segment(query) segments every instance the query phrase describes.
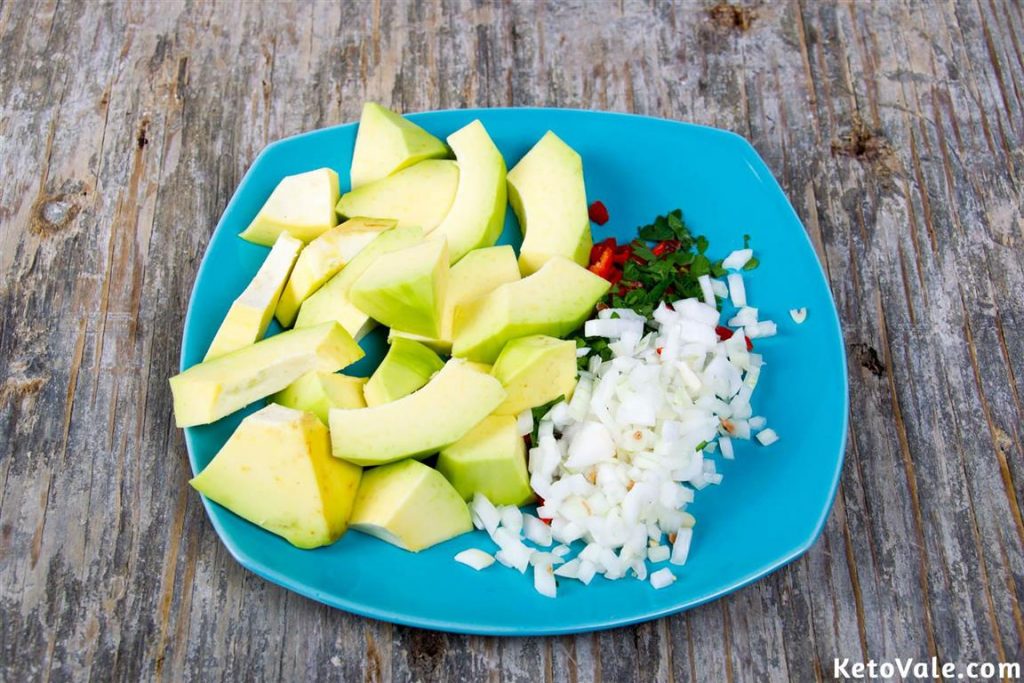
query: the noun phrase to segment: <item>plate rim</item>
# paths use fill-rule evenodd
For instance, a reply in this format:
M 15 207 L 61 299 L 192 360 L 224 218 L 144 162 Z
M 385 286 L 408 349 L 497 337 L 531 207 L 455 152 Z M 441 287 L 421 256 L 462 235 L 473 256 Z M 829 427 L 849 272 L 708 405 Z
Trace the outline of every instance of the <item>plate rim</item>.
M 801 228 L 800 234 L 813 255 L 817 271 L 824 283 L 830 305 L 828 313 L 837 331 L 836 342 L 842 367 L 841 382 L 843 404 L 839 450 L 827 500 L 808 537 L 789 552 L 723 587 L 706 595 L 674 603 L 629 617 L 592 620 L 582 625 L 553 626 L 535 625 L 513 626 L 483 626 L 426 617 L 411 616 L 362 602 L 356 602 L 312 589 L 286 575 L 272 569 L 245 553 L 225 530 L 211 501 L 200 495 L 205 512 L 221 543 L 241 566 L 271 583 L 336 609 L 360 616 L 405 626 L 456 634 L 510 637 L 565 635 L 598 631 L 643 623 L 686 611 L 719 599 L 748 586 L 787 566 L 808 552 L 821 536 L 834 506 L 845 461 L 849 435 L 849 416 L 850 406 L 848 360 L 843 328 L 828 275 L 803 222 L 775 176 L 749 140 L 736 132 L 711 126 L 668 118 L 623 112 L 580 108 L 540 107 L 515 107 L 453 108 L 401 113 L 412 121 L 438 114 L 454 114 L 477 116 L 485 112 L 566 113 L 630 120 L 695 129 L 719 136 L 738 146 L 745 161 L 763 183 L 774 185 L 773 201 Z M 253 158 L 223 210 L 208 240 L 194 277 L 180 336 L 179 372 L 186 370 L 185 337 L 190 328 L 200 280 L 204 272 L 210 268 L 210 243 L 223 226 L 226 217 L 240 200 L 242 190 L 262 160 L 278 148 L 292 142 L 328 131 L 358 125 L 357 120 L 324 127 L 277 139 L 269 143 Z M 184 439 L 193 476 L 198 474 L 194 428 L 184 428 Z

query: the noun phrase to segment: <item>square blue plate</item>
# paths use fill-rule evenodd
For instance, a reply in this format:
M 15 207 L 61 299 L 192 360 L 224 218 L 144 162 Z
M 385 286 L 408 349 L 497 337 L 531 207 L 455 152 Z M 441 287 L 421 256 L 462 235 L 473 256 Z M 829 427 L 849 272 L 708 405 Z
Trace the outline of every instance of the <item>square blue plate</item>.
M 549 128 L 583 155 L 588 200 L 603 200 L 612 218 L 605 227 L 594 226 L 595 241 L 610 236 L 626 241 L 655 216 L 680 206 L 692 231 L 709 237 L 713 259 L 741 247 L 746 233 L 762 265 L 745 275 L 749 301 L 779 326 L 779 336 L 755 342 L 767 363 L 754 398 L 755 414 L 764 415 L 782 439 L 770 448 L 738 441 L 735 461 L 718 461 L 725 482 L 700 492 L 690 510 L 698 520 L 688 564 L 673 568 L 679 580 L 661 591 L 634 579 L 607 581 L 599 577 L 588 587 L 571 580 L 560 580 L 557 600 L 536 594 L 531 578 L 497 565 L 480 573 L 453 561 L 454 554 L 471 546 L 495 550 L 483 531 L 467 534 L 415 555 L 359 533 L 348 533 L 332 547 L 302 551 L 204 499 L 207 512 L 223 543 L 241 564 L 266 579 L 328 605 L 378 619 L 443 631 L 499 635 L 560 634 L 607 628 L 657 618 L 712 600 L 762 577 L 805 553 L 821 532 L 837 488 L 846 438 L 848 403 L 845 354 L 837 314 L 823 273 L 802 225 L 764 162 L 744 139 L 729 132 L 672 121 L 620 114 L 556 109 L 485 109 L 430 112 L 409 117 L 441 139 L 479 117 L 511 167 Z M 347 124 L 288 138 L 268 146 L 252 164 L 220 220 L 197 275 L 185 325 L 181 359 L 182 370 L 200 362 L 224 314 L 257 270 L 268 251 L 238 238 L 282 176 L 326 166 L 337 170 L 345 189 L 357 125 Z M 185 430 L 192 469 L 198 472 L 210 461 L 249 408 L 214 424 Z M 345 372 L 368 375 L 382 356 L 385 337 L 378 331 L 362 341 L 368 357 Z M 510 209 L 501 243 L 519 244 L 518 226 Z M 794 325 L 787 310 L 806 306 L 807 322 Z

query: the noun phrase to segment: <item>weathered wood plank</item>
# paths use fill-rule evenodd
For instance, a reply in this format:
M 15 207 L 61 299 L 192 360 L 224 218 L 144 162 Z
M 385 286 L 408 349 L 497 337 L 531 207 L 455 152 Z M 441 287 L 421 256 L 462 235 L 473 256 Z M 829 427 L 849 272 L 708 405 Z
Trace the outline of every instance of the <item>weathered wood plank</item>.
M 702 2 L 472 2 L 468 0 L 246 3 L 177 2 L 91 3 L 1 0 L 0 13 L 0 366 L 0 680 L 185 678 L 425 680 L 821 680 L 830 678 L 832 658 L 938 657 L 948 661 L 1024 660 L 1024 446 L 1024 247 L 1024 11 L 1019 3 L 982 0 L 763 3 L 746 7 Z M 802 560 L 735 595 L 661 622 L 603 633 L 551 639 L 502 640 L 427 633 L 337 613 L 248 575 L 225 552 L 185 484 L 189 473 L 180 433 L 173 427 L 165 381 L 177 365 L 179 331 L 195 271 L 215 221 L 251 159 L 272 139 L 355 118 L 364 98 L 412 111 L 447 107 L 527 105 L 590 107 L 673 117 L 729 128 L 747 136 L 775 171 L 810 233 L 832 283 L 850 354 L 851 433 L 842 487 L 822 538 Z

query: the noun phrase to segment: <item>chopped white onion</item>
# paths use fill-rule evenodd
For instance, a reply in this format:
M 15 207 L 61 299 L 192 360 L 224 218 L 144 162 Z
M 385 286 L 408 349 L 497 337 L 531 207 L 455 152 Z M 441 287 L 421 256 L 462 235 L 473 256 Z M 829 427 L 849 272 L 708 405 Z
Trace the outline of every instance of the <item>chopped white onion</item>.
M 475 548 L 471 548 L 463 551 L 455 555 L 454 559 L 459 562 L 468 566 L 478 571 L 486 568 L 492 565 L 495 561 L 493 556 L 481 550 Z
M 777 327 L 775 323 L 771 321 L 762 321 L 752 325 L 748 325 L 743 328 L 747 337 L 752 339 L 775 336 L 777 332 Z
M 776 432 L 772 428 L 767 428 L 757 433 L 755 438 L 764 446 L 768 446 L 778 441 L 779 438 Z
M 672 584 L 676 580 L 676 576 L 667 567 L 654 572 L 650 576 L 650 582 L 653 588 L 658 589 L 664 588 Z
M 665 561 L 670 558 L 671 549 L 667 546 L 661 545 L 657 545 L 648 549 L 647 555 L 650 562 L 657 563 Z
M 807 311 L 806 307 L 803 307 L 795 309 L 790 309 L 789 314 L 793 321 L 797 324 L 802 324 L 806 320 L 807 316 Z
M 704 301 L 708 306 L 717 307 L 717 303 L 713 288 L 711 284 L 711 280 L 710 276 L 705 274 L 698 277 L 698 283 L 699 283 Z
M 719 436 L 718 443 L 723 457 L 729 460 L 735 459 L 732 441 L 728 436 Z
M 557 596 L 557 586 L 553 571 L 552 565 L 547 563 L 539 563 L 534 565 L 534 586 L 537 592 L 547 597 L 554 598 Z
M 730 253 L 722 262 L 722 266 L 729 270 L 740 270 L 749 262 L 753 255 L 752 249 L 746 248 L 747 249 L 736 250 Z
M 672 564 L 681 565 L 685 564 L 689 553 L 693 532 L 692 528 L 684 528 L 678 530 L 674 541 L 672 547 L 670 562 Z
M 727 277 L 730 298 L 734 306 L 741 308 L 746 306 L 747 301 L 744 282 L 742 276 L 737 273 L 730 273 Z
M 534 424 L 532 410 L 529 409 L 525 410 L 517 416 L 517 428 L 519 436 L 525 436 L 532 433 Z
M 533 515 L 526 514 L 521 517 L 523 517 L 523 532 L 527 540 L 543 547 L 549 547 L 552 543 L 552 528 Z

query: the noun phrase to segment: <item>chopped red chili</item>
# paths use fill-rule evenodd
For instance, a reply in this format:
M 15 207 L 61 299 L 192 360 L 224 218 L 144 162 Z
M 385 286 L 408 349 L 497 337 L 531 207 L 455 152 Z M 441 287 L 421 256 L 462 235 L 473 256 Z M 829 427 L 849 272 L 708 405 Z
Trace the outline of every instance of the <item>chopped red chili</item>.
M 544 499 L 538 495 L 537 498 L 537 506 L 540 507 L 545 505 Z M 540 520 L 546 524 L 551 524 L 552 520 L 553 519 L 549 518 L 539 517 Z
M 610 248 L 605 248 L 599 254 L 594 262 L 590 265 L 588 269 L 597 275 L 606 279 L 611 279 L 612 272 L 616 270 L 613 261 L 614 250 Z
M 721 326 L 716 326 L 715 330 L 717 335 L 721 341 L 725 341 L 733 337 L 734 331 L 727 327 Z M 749 351 L 753 350 L 753 345 L 750 337 L 745 338 L 747 349 Z
M 601 201 L 595 201 L 588 207 L 588 212 L 590 220 L 599 225 L 604 225 L 609 219 L 609 214 L 607 209 Z

